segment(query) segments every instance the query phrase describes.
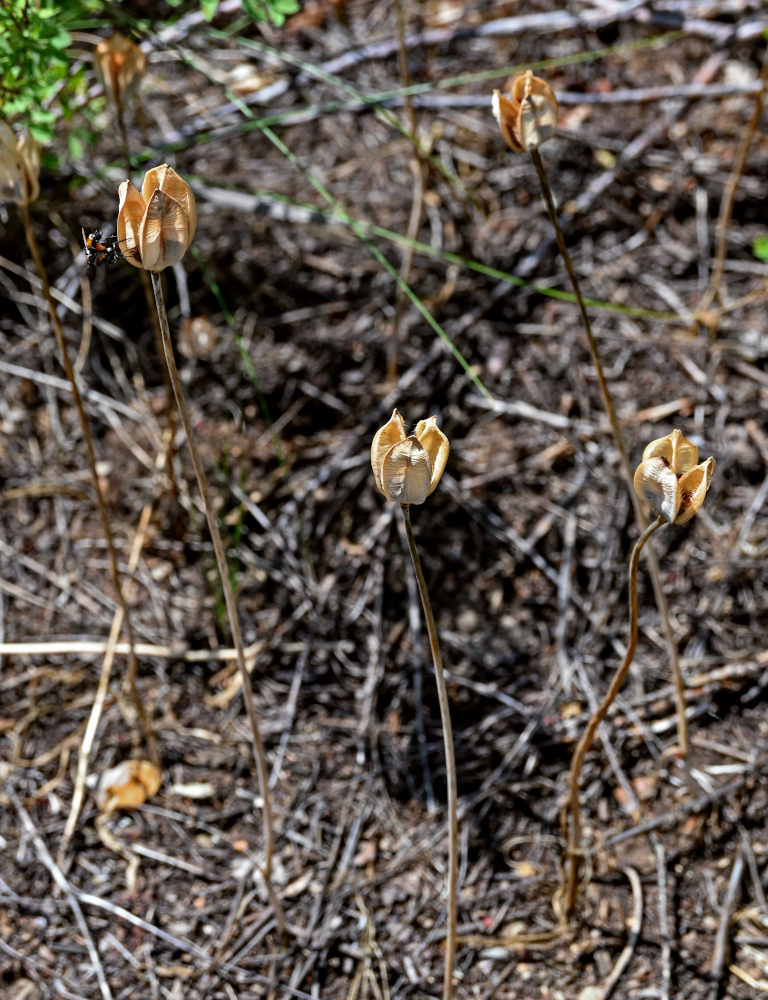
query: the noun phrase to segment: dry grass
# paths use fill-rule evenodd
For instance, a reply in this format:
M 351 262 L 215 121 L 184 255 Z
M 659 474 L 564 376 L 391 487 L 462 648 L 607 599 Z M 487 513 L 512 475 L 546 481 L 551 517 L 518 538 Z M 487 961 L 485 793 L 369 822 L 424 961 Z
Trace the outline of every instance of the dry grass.
M 453 448 L 441 486 L 413 519 L 441 640 L 453 710 L 462 830 L 457 1000 L 602 997 L 622 954 L 626 960 L 614 997 L 753 998 L 768 980 L 766 683 L 768 678 L 766 267 L 749 250 L 764 230 L 768 143 L 763 112 L 735 195 L 716 338 L 692 320 L 709 282 L 720 202 L 751 115 L 765 48 L 761 5 L 696 4 L 681 36 L 652 47 L 629 48 L 669 27 L 584 4 L 605 23 L 489 32 L 502 15 L 525 16 L 559 5 L 491 6 L 409 46 L 414 84 L 614 46 L 616 51 L 548 71 L 561 102 L 560 133 L 542 151 L 584 294 L 640 313 L 588 307 L 632 460 L 649 440 L 678 427 L 718 464 L 706 506 L 689 525 L 653 537 L 686 683 L 691 745 L 690 775 L 675 756 L 674 695 L 665 643 L 646 574 L 640 574 L 640 640 L 634 668 L 581 778 L 589 879 L 571 936 L 550 938 L 561 854 L 559 818 L 573 743 L 623 654 L 627 623 L 626 560 L 638 533 L 574 305 L 440 258 L 446 251 L 549 288 L 568 288 L 529 162 L 509 159 L 490 116 L 490 92 L 503 78 L 429 91 L 414 98 L 420 136 L 434 156 L 424 175 L 424 218 L 408 281 L 489 390 L 487 400 L 412 306 L 402 313 L 397 385 L 385 383 L 396 283 L 345 224 L 329 218 L 313 184 L 241 116 L 208 74 L 240 87 L 256 116 L 305 110 L 304 120 L 276 127 L 281 139 L 356 219 L 402 234 L 408 230 L 413 190 L 410 143 L 370 106 L 314 113 L 350 95 L 194 23 L 149 39 L 151 78 L 143 91 L 148 146 L 194 183 L 200 220 L 184 275 L 166 272 L 171 329 L 204 315 L 218 333 L 211 351 L 182 359 L 182 376 L 237 582 L 241 621 L 270 768 L 277 837 L 274 868 L 290 935 L 283 945 L 255 865 L 264 846 L 249 737 L 202 513 L 184 447 L 175 456 L 179 500 L 170 500 L 162 471 L 165 391 L 142 291 L 131 268 L 98 271 L 85 319 L 75 235 L 113 219 L 122 172 L 108 121 L 79 188 L 64 171 L 46 175 L 32 218 L 62 308 L 63 325 L 78 365 L 123 571 L 145 506 L 153 502 L 148 532 L 128 589 L 144 704 L 154 721 L 165 782 L 149 804 L 108 820 L 108 832 L 139 865 L 131 893 L 128 860 L 101 839 L 90 792 L 71 845 L 59 859 L 81 743 L 116 605 L 75 412 L 52 348 L 51 332 L 13 211 L 0 235 L 4 305 L 0 319 L 0 583 L 2 810 L 0 814 L 0 993 L 31 998 L 432 998 L 441 994 L 446 846 L 440 715 L 399 519 L 374 490 L 369 441 L 396 404 L 414 416 L 436 412 Z M 356 47 L 396 38 L 391 4 L 349 4 L 347 27 L 318 5 L 316 23 L 271 35 L 277 48 L 316 67 L 353 52 L 340 78 L 367 94 L 399 87 L 395 45 L 366 53 Z M 91 764 L 94 774 L 143 750 L 138 724 L 120 686 L 126 649 L 120 645 Z M 409 32 L 437 29 L 432 7 L 409 11 Z M 397 272 L 403 249 L 377 232 L 370 238 Z M 244 92 L 241 65 L 274 90 Z M 624 89 L 657 93 L 626 101 Z

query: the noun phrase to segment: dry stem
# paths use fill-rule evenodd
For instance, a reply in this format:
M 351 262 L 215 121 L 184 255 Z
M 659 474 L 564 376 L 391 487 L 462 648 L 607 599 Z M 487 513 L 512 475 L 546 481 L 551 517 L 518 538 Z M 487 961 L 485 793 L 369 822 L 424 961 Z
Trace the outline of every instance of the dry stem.
M 409 504 L 401 505 L 408 545 L 426 622 L 434 668 L 440 708 L 446 766 L 447 798 L 449 834 L 449 862 L 447 882 L 448 899 L 444 978 L 443 983 L 443 1000 L 451 1000 L 453 988 L 453 972 L 456 948 L 458 889 L 458 833 L 457 788 L 455 755 L 449 702 L 435 620 L 413 533 Z
M 396 380 L 399 348 L 401 336 L 400 330 L 406 299 L 402 284 L 408 282 L 413 259 L 413 242 L 417 239 L 424 209 L 424 192 L 426 165 L 421 154 L 417 134 L 417 118 L 410 93 L 406 93 L 405 103 L 410 135 L 413 144 L 411 160 L 411 166 L 413 177 L 413 190 L 411 210 L 406 234 L 409 241 L 404 248 L 399 275 L 402 282 L 397 285 L 395 311 L 392 323 L 392 331 L 387 353 L 387 382 L 393 385 Z M 402 86 L 407 90 L 411 83 L 408 65 L 408 55 L 405 43 L 406 28 L 405 21 L 405 14 L 401 0 L 395 0 L 395 6 L 398 46 L 398 64 Z
M 537 172 L 550 221 L 573 288 L 584 327 L 604 406 L 610 422 L 615 443 L 620 455 L 622 469 L 633 505 L 636 520 L 641 531 L 645 530 L 648 524 L 633 486 L 633 477 L 626 448 L 609 389 L 604 374 L 596 342 L 577 278 L 565 242 L 542 160 L 538 150 L 532 150 L 530 155 Z M 685 689 L 669 615 L 668 605 L 661 583 L 657 560 L 651 549 L 646 555 L 656 602 L 664 629 L 668 649 L 675 692 L 676 712 L 679 750 L 682 758 L 687 764 L 688 748 L 687 720 L 685 713 Z
M 164 301 L 161 274 L 152 273 L 151 277 L 165 357 L 168 373 L 187 440 L 204 508 L 214 550 L 233 640 L 251 732 L 252 747 L 259 780 L 264 828 L 264 863 L 263 872 L 268 892 L 273 905 L 282 936 L 285 937 L 285 923 L 279 900 L 272 886 L 272 862 L 274 847 L 273 821 L 268 783 L 268 769 L 253 696 L 235 598 L 230 579 L 226 556 L 203 468 L 176 365 Z
M 666 522 L 659 516 L 648 526 L 635 543 L 630 557 L 628 573 L 629 591 L 629 639 L 624 657 L 602 701 L 589 720 L 574 751 L 569 778 L 569 798 L 563 810 L 564 840 L 568 843 L 563 884 L 558 901 L 561 919 L 570 918 L 576 902 L 579 863 L 581 826 L 579 796 L 580 775 L 585 757 L 590 748 L 599 725 L 605 718 L 625 679 L 635 653 L 638 635 L 637 576 L 639 557 L 644 546 L 653 533 Z
M 96 457 L 87 417 L 74 370 L 71 363 L 62 328 L 51 292 L 46 271 L 38 249 L 27 206 L 21 206 L 20 211 L 28 246 L 40 279 L 65 372 L 72 389 L 73 398 L 80 422 L 88 462 L 106 545 L 112 581 L 124 620 L 130 649 L 125 684 L 143 729 L 149 755 L 156 764 L 159 760 L 156 744 L 149 720 L 141 703 L 136 686 L 137 666 L 134 637 L 131 619 L 121 580 L 113 535 L 97 469 Z
M 124 618 L 122 608 L 118 607 L 114 616 L 101 668 L 97 691 L 80 748 L 73 794 L 59 852 L 59 864 L 63 865 L 65 854 L 74 832 L 81 807 L 85 797 L 87 771 L 91 751 L 93 746 L 107 693 L 113 658 L 118 651 L 118 640 Z M 131 575 L 136 571 L 151 519 L 154 502 L 154 496 L 143 507 L 129 556 L 128 571 Z M 166 431 L 164 442 L 156 459 L 155 472 L 157 476 L 161 475 L 166 464 L 170 448 L 170 432 Z M 154 765 L 160 766 L 159 754 L 154 743 L 150 751 Z
M 720 295 L 727 249 L 727 240 L 728 228 L 733 212 L 737 188 L 745 167 L 748 151 L 759 123 L 768 82 L 768 50 L 764 58 L 760 77 L 761 87 L 755 96 L 753 112 L 742 136 L 737 153 L 735 162 L 724 191 L 717 224 L 717 246 L 714 266 L 708 288 L 696 311 L 696 318 L 707 326 L 710 341 L 716 336 L 723 310 L 718 308 L 712 315 L 707 315 L 715 299 Z

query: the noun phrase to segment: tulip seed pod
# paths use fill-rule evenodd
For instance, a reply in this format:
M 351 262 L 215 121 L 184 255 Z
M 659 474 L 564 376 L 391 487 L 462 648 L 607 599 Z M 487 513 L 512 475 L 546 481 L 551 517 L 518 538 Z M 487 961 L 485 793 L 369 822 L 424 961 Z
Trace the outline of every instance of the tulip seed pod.
M 101 41 L 96 47 L 94 53 L 94 63 L 102 78 L 105 90 L 115 103 L 120 113 L 122 113 L 125 97 L 136 89 L 141 78 L 146 71 L 147 57 L 140 47 L 118 32 L 108 39 Z
M 493 113 L 499 125 L 505 142 L 515 152 L 528 152 L 537 149 L 539 145 L 554 134 L 557 126 L 558 105 L 554 93 L 548 83 L 529 71 L 511 79 L 505 84 L 509 92 L 509 97 L 498 90 L 493 91 Z
M 657 512 L 669 523 L 683 524 L 692 518 L 700 508 L 707 493 L 716 464 L 714 457 L 698 464 L 698 448 L 676 429 L 668 435 L 653 441 L 644 449 L 643 458 L 634 475 L 634 488 L 638 496 L 649 500 Z
M 26 133 L 17 138 L 10 126 L 6 122 L 0 121 L 0 201 L 10 201 L 21 207 L 27 206 L 37 198 L 40 190 L 39 183 L 40 153 L 38 144 Z
M 437 425 L 435 416 L 420 421 L 412 435 L 406 436 L 403 418 L 396 408 L 389 421 L 377 431 L 372 443 L 371 452 L 372 467 L 377 487 L 388 500 L 398 502 L 402 505 L 421 504 L 435 489 L 444 471 L 450 448 L 449 441 Z
M 196 203 L 190 187 L 172 168 L 165 164 L 147 171 L 141 192 L 128 180 L 119 186 L 118 237 L 127 261 L 134 266 L 155 272 L 179 262 L 191 244 L 196 226 Z

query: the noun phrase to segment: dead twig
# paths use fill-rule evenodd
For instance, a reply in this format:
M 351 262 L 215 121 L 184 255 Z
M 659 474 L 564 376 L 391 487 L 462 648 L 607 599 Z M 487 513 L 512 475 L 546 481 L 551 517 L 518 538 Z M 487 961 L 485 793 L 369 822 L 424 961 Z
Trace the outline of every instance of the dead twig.
M 643 917 L 643 898 L 642 887 L 639 875 L 633 868 L 627 865 L 623 868 L 631 887 L 633 900 L 633 909 L 629 924 L 629 938 L 616 963 L 603 985 L 599 1000 L 609 1000 L 609 999 L 632 958 L 641 933 Z
M 768 52 L 767 50 L 760 76 L 760 89 L 755 95 L 753 112 L 741 138 L 734 165 L 724 191 L 717 224 L 717 246 L 715 263 L 708 288 L 696 311 L 696 319 L 706 326 L 709 342 L 716 336 L 721 314 L 719 310 L 709 313 L 713 303 L 720 295 L 727 249 L 728 228 L 732 217 L 738 185 L 744 171 L 747 155 L 759 123 L 768 80 Z
M 114 616 L 101 669 L 98 687 L 80 750 L 72 800 L 59 851 L 59 862 L 62 866 L 70 842 L 74 832 L 85 795 L 85 787 L 89 762 L 107 692 L 112 666 L 124 620 L 123 607 L 119 605 Z M 142 510 L 129 557 L 128 570 L 130 576 L 136 571 L 151 519 L 156 495 L 147 502 Z M 162 473 L 168 457 L 170 446 L 170 432 L 166 434 L 164 445 L 158 454 L 155 466 L 156 482 Z M 151 760 L 158 767 L 160 762 L 159 753 L 154 735 L 149 726 L 146 731 L 148 737 L 147 745 Z
M 659 986 L 659 1000 L 669 1000 L 671 983 L 671 941 L 668 911 L 668 905 L 666 855 L 663 845 L 657 837 L 653 834 L 652 843 L 657 863 L 658 922 L 661 950 L 661 982 Z
M 730 947 L 730 927 L 736 903 L 736 897 L 741 885 L 745 861 L 743 849 L 740 849 L 735 860 L 720 913 L 720 921 L 716 937 L 712 960 L 711 971 L 713 982 L 710 994 L 710 1000 L 718 1000 L 722 993 L 723 981 L 725 976 Z
M 63 873 L 52 857 L 42 837 L 36 828 L 31 817 L 13 790 L 9 788 L 7 792 L 8 797 L 15 807 L 25 831 L 31 840 L 39 858 L 50 874 L 56 884 L 67 899 L 81 933 L 104 1000 L 112 1000 L 112 994 L 98 953 L 76 895 Z

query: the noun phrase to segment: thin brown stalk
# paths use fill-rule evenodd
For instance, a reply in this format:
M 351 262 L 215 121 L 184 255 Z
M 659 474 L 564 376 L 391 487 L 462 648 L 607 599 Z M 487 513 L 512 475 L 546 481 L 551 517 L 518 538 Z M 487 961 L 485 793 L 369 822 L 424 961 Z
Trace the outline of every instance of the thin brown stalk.
M 251 741 L 261 794 L 264 831 L 264 861 L 263 872 L 268 893 L 273 904 L 281 935 L 285 937 L 286 927 L 279 899 L 272 886 L 272 864 L 274 849 L 274 830 L 268 779 L 268 768 L 252 691 L 250 675 L 247 668 L 243 639 L 226 557 L 204 470 L 198 449 L 175 360 L 163 295 L 161 275 L 153 272 L 151 276 L 165 359 L 180 418 L 185 432 L 213 546 L 234 645 L 251 732 Z
M 619 452 L 621 465 L 639 528 L 644 531 L 648 523 L 633 487 L 633 476 L 626 447 L 605 376 L 588 314 L 559 222 L 553 198 L 539 150 L 532 150 L 530 154 L 538 176 L 551 225 L 573 289 L 585 331 L 603 402 L 611 427 L 616 447 Z M 685 687 L 670 619 L 668 606 L 661 582 L 657 559 L 650 548 L 646 556 L 656 602 L 666 639 L 675 693 L 678 745 L 682 759 L 687 763 L 688 751 L 687 719 L 685 713 Z
M 732 217 L 738 185 L 744 170 L 749 149 L 758 127 L 768 84 L 768 50 L 766 50 L 760 78 L 761 88 L 755 95 L 753 112 L 742 136 L 737 153 L 735 162 L 724 190 L 717 225 L 717 243 L 714 266 L 708 287 L 696 311 L 696 318 L 706 326 L 710 340 L 715 337 L 722 314 L 722 308 L 710 313 L 711 305 L 720 295 L 727 252 L 727 241 L 728 227 Z
M 71 385 L 74 403 L 78 414 L 99 515 L 106 544 L 111 577 L 117 600 L 123 616 L 130 649 L 125 680 L 126 687 L 142 727 L 149 754 L 154 762 L 157 758 L 157 749 L 150 723 L 142 704 L 136 687 L 137 667 L 134 636 L 130 614 L 120 575 L 116 550 L 108 513 L 97 469 L 96 457 L 89 425 L 75 373 L 70 358 L 43 262 L 40 255 L 27 206 L 21 206 L 20 211 L 28 246 L 41 282 L 42 290 L 48 306 L 51 321 L 67 379 Z
M 75 830 L 77 821 L 85 796 L 88 765 L 107 693 L 113 660 L 118 648 L 118 640 L 124 618 L 122 608 L 118 607 L 114 616 L 102 664 L 97 691 L 80 748 L 72 798 L 58 856 L 59 864 L 63 866 L 68 847 Z M 141 513 L 128 560 L 128 572 L 132 575 L 137 569 L 141 553 L 146 539 L 155 500 L 154 495 L 144 506 Z M 155 462 L 155 473 L 157 477 L 161 475 L 166 464 L 170 448 L 170 433 L 166 431 L 164 442 Z M 151 761 L 159 767 L 161 762 L 154 740 L 149 750 Z
M 453 973 L 456 949 L 458 893 L 458 830 L 457 787 L 455 755 L 449 702 L 436 624 L 414 537 L 410 514 L 410 505 L 401 505 L 408 545 L 426 622 L 436 681 L 441 717 L 446 767 L 447 796 L 449 839 L 449 860 L 447 880 L 447 920 L 443 993 L 443 1000 L 451 1000 L 453 989 Z
M 408 56 L 405 41 L 406 30 L 404 9 L 401 0 L 395 0 L 398 47 L 398 63 L 402 87 L 406 90 L 405 104 L 409 130 L 413 144 L 412 148 L 411 165 L 413 177 L 413 189 L 411 210 L 406 234 L 408 241 L 404 249 L 399 274 L 401 280 L 396 291 L 395 311 L 392 323 L 392 331 L 387 354 L 387 378 L 390 385 L 396 382 L 399 347 L 401 336 L 400 329 L 406 301 L 406 296 L 402 286 L 408 282 L 413 260 L 414 249 L 413 245 L 418 236 L 424 210 L 424 195 L 425 163 L 420 151 L 417 135 L 417 123 L 416 114 L 411 95 L 406 91 L 410 86 L 410 74 L 408 68 Z
M 590 718 L 574 750 L 569 777 L 569 796 L 563 811 L 567 849 L 563 884 L 561 888 L 558 906 L 562 919 L 567 920 L 573 912 L 576 901 L 581 849 L 581 822 L 579 796 L 580 777 L 584 760 L 591 746 L 598 728 L 605 718 L 625 679 L 636 650 L 638 634 L 637 574 L 640 554 L 651 535 L 666 522 L 660 516 L 648 525 L 635 544 L 631 553 L 628 572 L 629 602 L 629 637 L 626 652 L 601 703 Z

